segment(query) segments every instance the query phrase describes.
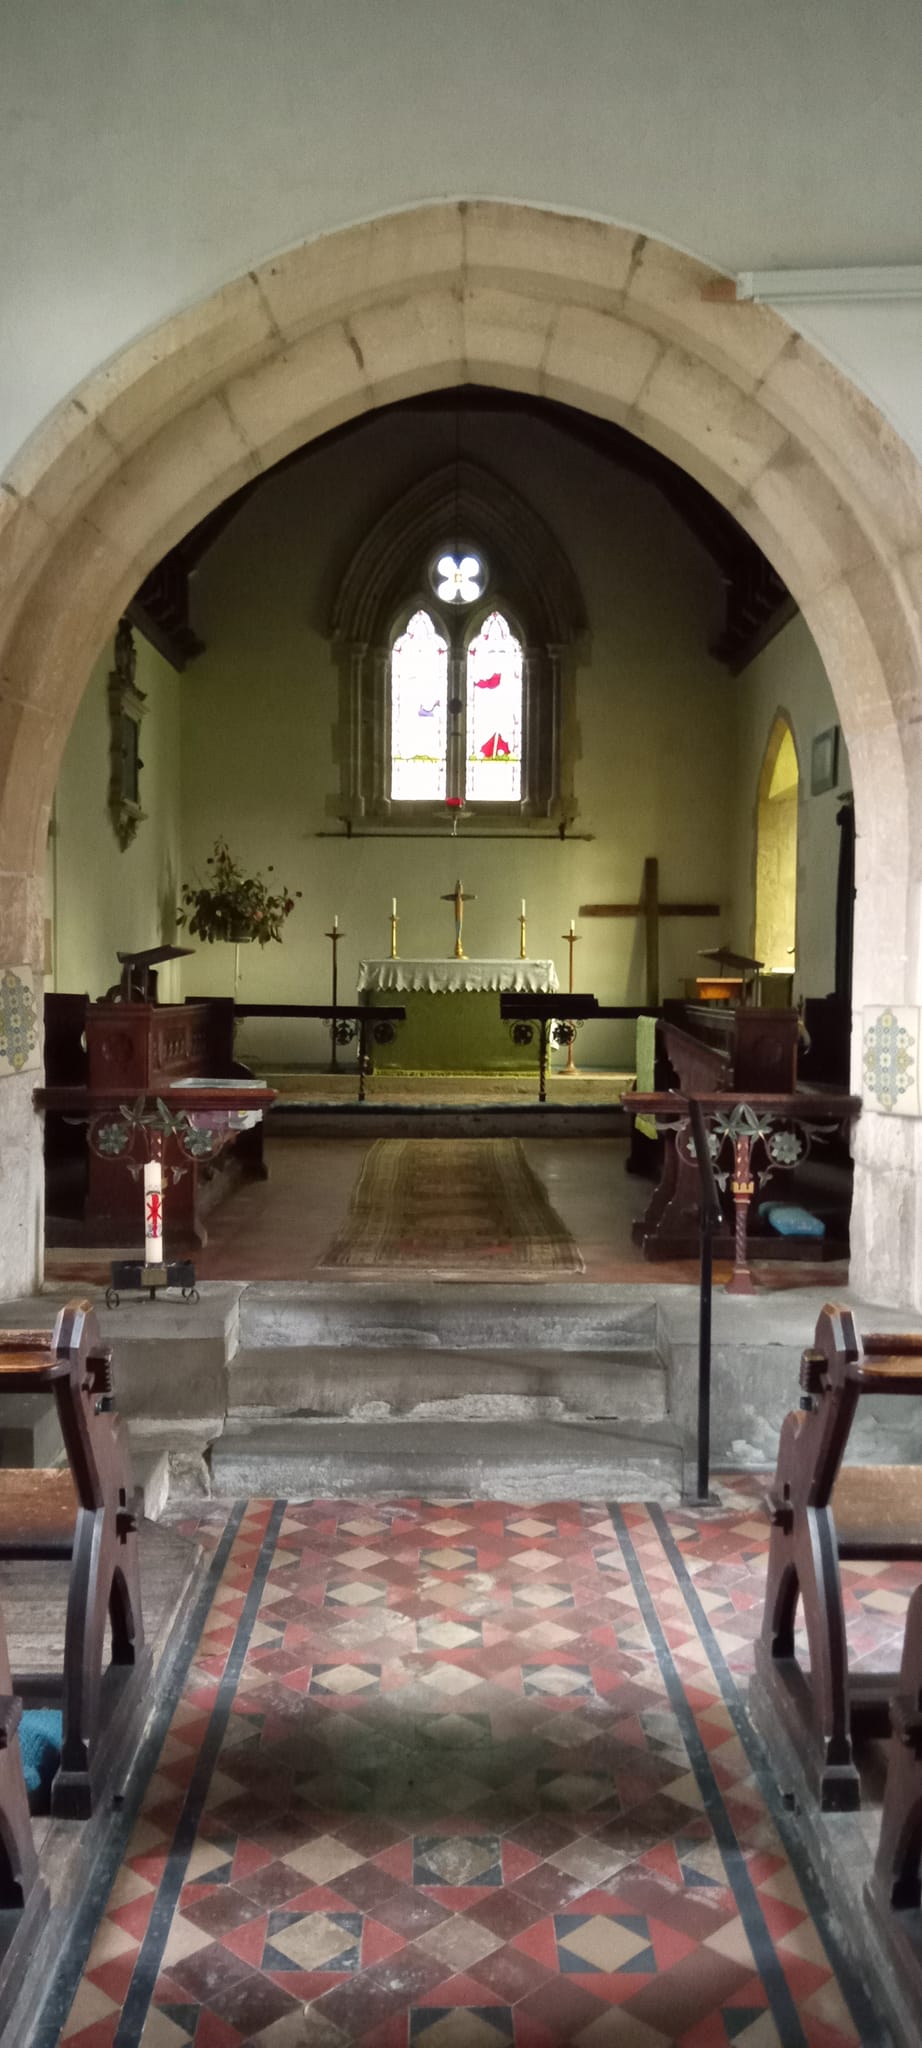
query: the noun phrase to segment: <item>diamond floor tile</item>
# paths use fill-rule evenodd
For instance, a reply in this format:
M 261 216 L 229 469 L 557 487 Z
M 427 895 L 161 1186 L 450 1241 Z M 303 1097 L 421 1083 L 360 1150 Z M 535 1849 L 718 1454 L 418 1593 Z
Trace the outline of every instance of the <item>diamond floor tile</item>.
M 658 1514 L 639 1505 L 392 1500 L 204 1505 L 195 1527 L 214 1553 L 213 1597 L 139 1815 L 88 1951 L 61 1959 L 76 1986 L 60 2038 L 76 2047 L 127 2048 L 614 2048 L 859 2048 L 863 1996 L 785 1848 L 779 1816 L 765 1802 L 726 1690 L 746 1682 L 760 1617 L 768 1530 L 759 1481 L 740 1478 L 722 1512 Z M 846 1612 L 857 1655 L 889 1648 L 905 1607 L 906 1583 L 891 1566 L 846 1575 Z M 699 1630 L 689 1583 L 710 1626 Z

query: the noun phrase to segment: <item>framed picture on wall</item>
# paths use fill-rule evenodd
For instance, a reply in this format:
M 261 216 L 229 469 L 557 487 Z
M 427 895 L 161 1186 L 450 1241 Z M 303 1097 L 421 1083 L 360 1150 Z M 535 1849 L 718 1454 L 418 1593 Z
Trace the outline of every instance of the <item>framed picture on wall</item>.
M 812 745 L 811 770 L 811 795 L 817 795 L 833 789 L 837 780 L 839 729 L 836 725 L 815 736 Z

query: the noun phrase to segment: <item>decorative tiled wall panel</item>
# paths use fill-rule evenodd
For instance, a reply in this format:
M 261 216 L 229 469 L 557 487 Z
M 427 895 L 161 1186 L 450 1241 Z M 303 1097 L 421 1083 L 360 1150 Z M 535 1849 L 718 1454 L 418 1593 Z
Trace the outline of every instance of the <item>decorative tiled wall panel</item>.
M 920 1019 L 922 1013 L 917 1007 L 895 1006 L 866 1006 L 862 1013 L 862 1090 L 866 1106 L 885 1114 L 915 1117 L 922 1115 L 922 1094 L 919 1075 Z

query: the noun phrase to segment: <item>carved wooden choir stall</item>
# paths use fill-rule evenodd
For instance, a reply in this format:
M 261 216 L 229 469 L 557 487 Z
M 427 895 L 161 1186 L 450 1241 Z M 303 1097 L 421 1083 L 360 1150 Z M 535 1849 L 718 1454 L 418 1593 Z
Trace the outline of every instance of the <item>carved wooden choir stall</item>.
M 85 1244 L 134 1244 L 141 1233 L 140 1177 L 147 1158 L 161 1158 L 166 1240 L 176 1250 L 207 1243 L 206 1213 L 237 1175 L 263 1177 L 262 1118 L 275 1095 L 233 1056 L 234 1004 L 220 999 L 162 1005 L 150 1000 L 118 999 L 95 1002 L 68 995 L 46 997 L 46 1085 L 34 1098 L 46 1116 L 46 1169 L 50 1178 L 70 1162 L 85 1175 L 79 1235 Z M 142 959 L 170 957 L 175 949 L 158 949 Z
M 727 1186 L 726 1228 L 714 1238 L 715 1255 L 734 1259 L 739 1273 L 737 1292 L 746 1289 L 746 1246 L 759 1258 L 847 1257 L 850 1184 L 847 1148 L 840 1137 L 850 1118 L 860 1113 L 860 1100 L 838 1089 L 802 1088 L 797 1079 L 798 1017 L 795 1010 L 666 1001 L 656 1029 L 656 1089 L 623 1097 L 628 1112 L 665 1132 L 660 1180 L 634 1235 L 649 1260 L 695 1257 L 698 1248 L 700 1179 L 687 1108 L 688 1096 L 697 1096 L 704 1109 L 715 1166 Z M 821 1216 L 814 1234 L 778 1234 L 772 1225 L 771 1210 L 797 1202 L 797 1193 L 784 1192 L 784 1178 L 815 1155 L 824 1167 Z

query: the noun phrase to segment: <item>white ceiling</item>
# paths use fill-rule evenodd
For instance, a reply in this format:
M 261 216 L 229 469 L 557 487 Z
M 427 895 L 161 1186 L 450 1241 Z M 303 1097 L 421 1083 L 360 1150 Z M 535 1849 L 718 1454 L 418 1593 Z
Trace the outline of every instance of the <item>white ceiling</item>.
M 345 223 L 441 196 L 518 199 L 619 221 L 670 241 L 727 270 L 922 261 L 922 0 L 559 0 L 182 0 L 0 0 L 0 462 L 8 457 L 57 400 L 128 339 L 279 249 Z M 922 445 L 922 311 L 874 308 L 812 309 L 803 322 Z

